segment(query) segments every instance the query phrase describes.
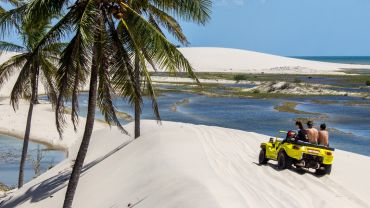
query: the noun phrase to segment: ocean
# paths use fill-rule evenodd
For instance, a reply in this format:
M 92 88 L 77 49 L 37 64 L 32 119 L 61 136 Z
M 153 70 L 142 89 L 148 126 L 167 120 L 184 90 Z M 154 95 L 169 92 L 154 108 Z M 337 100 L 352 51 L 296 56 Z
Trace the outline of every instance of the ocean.
M 292 58 L 296 58 L 310 60 L 326 62 L 340 63 L 351 64 L 369 64 L 370 66 L 370 56 L 292 56 Z

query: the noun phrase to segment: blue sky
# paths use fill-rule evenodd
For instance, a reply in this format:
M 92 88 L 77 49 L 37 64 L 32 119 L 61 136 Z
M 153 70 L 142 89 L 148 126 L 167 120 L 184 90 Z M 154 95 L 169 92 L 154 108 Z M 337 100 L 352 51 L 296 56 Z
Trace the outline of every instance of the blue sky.
M 183 28 L 191 43 L 191 46 L 212 46 L 238 48 L 289 56 L 334 55 L 370 55 L 370 0 L 215 0 L 212 16 L 212 20 L 204 27 L 202 27 L 187 23 L 183 24 Z
M 212 12 L 212 20 L 205 26 L 200 26 L 190 23 L 181 23 L 187 36 L 191 43 L 191 46 L 208 46 L 237 48 L 288 56 L 348 56 L 355 55 L 370 56 L 370 0 L 214 0 L 214 4 Z

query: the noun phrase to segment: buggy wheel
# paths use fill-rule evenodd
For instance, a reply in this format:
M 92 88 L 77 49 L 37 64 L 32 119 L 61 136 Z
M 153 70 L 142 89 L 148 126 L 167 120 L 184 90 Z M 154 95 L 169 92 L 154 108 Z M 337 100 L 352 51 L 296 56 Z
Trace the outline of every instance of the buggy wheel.
M 330 175 L 332 169 L 332 165 L 326 165 L 325 169 L 325 173 L 329 175 Z
M 332 167 L 332 165 L 323 165 L 321 166 L 325 168 L 323 169 L 316 169 L 315 174 L 319 175 L 323 175 L 327 174 L 330 175 Z
M 278 169 L 282 170 L 285 169 L 290 169 L 292 164 L 291 158 L 289 158 L 284 151 L 280 151 L 278 155 Z
M 268 159 L 266 157 L 266 153 L 265 149 L 261 149 L 260 153 L 259 154 L 259 164 L 267 164 Z

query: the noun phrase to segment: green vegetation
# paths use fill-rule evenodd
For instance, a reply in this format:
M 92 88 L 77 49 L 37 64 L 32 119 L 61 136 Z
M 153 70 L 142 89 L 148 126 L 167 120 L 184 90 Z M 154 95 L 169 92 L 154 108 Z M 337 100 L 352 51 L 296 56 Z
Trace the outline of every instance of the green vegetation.
M 190 101 L 189 98 L 184 98 L 186 99 L 183 99 L 174 103 L 171 107 L 170 110 L 174 112 L 178 111 L 177 110 L 178 105 L 179 106 L 183 106 L 189 104 Z
M 233 76 L 233 79 L 237 82 L 244 80 L 247 80 L 248 78 L 248 76 L 244 74 L 237 74 Z
M 328 79 L 332 82 L 328 83 L 322 80 L 322 84 L 329 84 L 333 86 L 344 87 L 349 87 L 355 84 L 360 86 L 370 80 L 370 74 L 345 75 L 310 75 L 288 74 L 257 74 L 243 73 L 245 74 L 239 73 L 224 73 L 204 72 L 196 73 L 196 76 L 201 79 L 207 79 L 220 80 L 218 79 L 232 80 L 236 81 L 235 78 L 236 76 L 244 78 L 243 80 L 250 81 L 277 81 L 275 82 L 284 81 L 290 83 L 312 83 L 316 79 Z M 159 72 L 152 72 L 151 75 L 156 76 L 174 76 L 167 73 Z M 176 76 L 179 77 L 189 77 L 184 73 L 177 73 Z M 335 81 L 335 84 L 332 83 Z
M 124 112 L 118 111 L 116 111 L 116 113 L 117 117 L 122 119 L 128 122 L 129 122 L 133 121 L 133 117 L 129 114 Z
M 295 83 L 302 83 L 302 80 L 298 78 L 296 78 L 292 81 Z M 311 79 L 310 77 L 309 79 Z
M 298 104 L 299 103 L 293 102 L 284 102 L 280 105 L 278 105 L 274 107 L 274 109 L 280 112 L 285 112 L 298 114 L 303 115 L 307 115 L 307 117 L 298 117 L 292 120 L 296 121 L 300 121 L 304 123 L 306 123 L 309 121 L 320 121 L 328 119 L 328 116 L 325 114 L 318 113 L 314 112 L 310 112 L 302 111 L 295 109 Z
M 341 102 L 339 101 L 335 101 L 329 100 L 331 101 L 323 100 L 312 100 L 311 102 L 313 103 L 326 105 L 329 104 L 335 104 L 347 106 L 358 106 L 369 107 L 370 109 L 370 104 L 369 100 L 364 98 L 364 100 L 362 101 L 355 101 L 357 100 Z
M 368 86 L 370 86 L 370 80 L 366 80 L 365 84 Z
M 302 111 L 295 109 L 296 107 L 299 103 L 293 102 L 284 102 L 280 105 L 278 105 L 274 107 L 274 109 L 280 112 L 285 112 L 299 114 L 305 114 L 314 115 L 318 115 L 318 113 L 314 113 Z
M 303 123 L 307 123 L 309 121 L 321 121 L 325 120 L 329 118 L 326 114 L 320 114 L 320 115 L 308 117 L 298 117 L 292 120 L 297 121 L 301 121 Z
M 11 187 L 9 187 L 4 184 L 0 182 L 0 191 L 6 192 L 7 191 L 11 190 Z

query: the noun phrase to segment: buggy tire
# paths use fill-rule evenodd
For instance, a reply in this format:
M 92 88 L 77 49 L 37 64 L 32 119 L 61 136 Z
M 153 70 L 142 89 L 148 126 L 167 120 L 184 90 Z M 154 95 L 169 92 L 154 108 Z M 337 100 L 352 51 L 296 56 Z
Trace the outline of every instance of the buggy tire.
M 267 164 L 268 160 L 266 157 L 266 151 L 265 149 L 261 149 L 259 155 L 259 163 L 260 165 Z
M 323 168 L 324 166 L 324 170 L 320 169 L 316 169 L 315 174 L 320 175 L 326 175 L 324 174 L 330 175 L 332 167 L 332 165 L 322 165 Z
M 285 169 L 290 169 L 292 165 L 292 161 L 290 157 L 284 152 L 286 151 L 280 151 L 278 155 L 278 159 L 277 157 L 278 163 L 278 169 L 282 170 Z

